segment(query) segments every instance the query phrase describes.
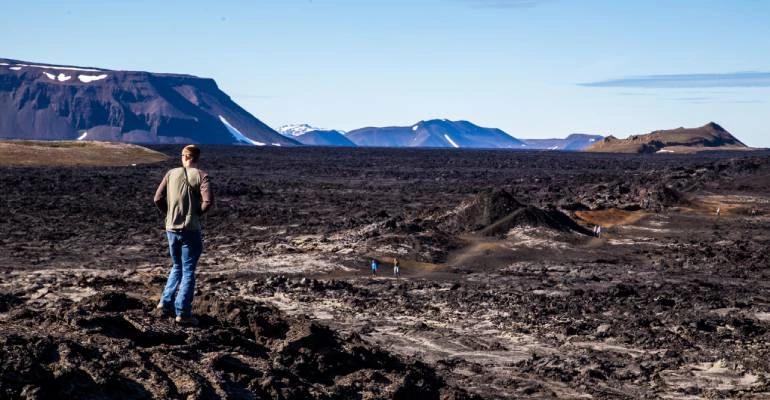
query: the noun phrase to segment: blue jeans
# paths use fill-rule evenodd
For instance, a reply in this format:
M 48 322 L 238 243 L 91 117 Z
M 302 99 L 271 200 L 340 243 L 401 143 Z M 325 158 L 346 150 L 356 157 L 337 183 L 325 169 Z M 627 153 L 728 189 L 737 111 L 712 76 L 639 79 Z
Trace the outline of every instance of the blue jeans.
M 203 248 L 201 232 L 196 230 L 190 231 L 166 231 L 172 263 L 172 267 L 160 301 L 164 307 L 170 307 L 173 300 L 176 315 L 184 317 L 190 316 L 192 312 L 192 304 L 195 288 L 195 270 Z

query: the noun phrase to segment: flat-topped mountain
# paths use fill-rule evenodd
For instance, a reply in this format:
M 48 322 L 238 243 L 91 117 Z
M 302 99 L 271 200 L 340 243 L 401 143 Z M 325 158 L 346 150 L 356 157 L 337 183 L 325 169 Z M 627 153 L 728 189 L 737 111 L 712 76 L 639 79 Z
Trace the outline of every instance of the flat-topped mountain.
M 706 150 L 733 150 L 750 149 L 726 130 L 713 121 L 703 126 L 695 128 L 686 128 L 680 127 L 675 129 L 654 131 L 650 133 L 641 135 L 633 135 L 625 139 L 618 139 L 613 136 L 609 136 L 586 149 L 591 152 L 640 153 L 671 152 L 692 152 Z
M 401 127 L 368 127 L 354 130 L 347 133 L 346 137 L 359 146 L 366 147 L 422 147 L 445 148 L 466 148 L 515 149 L 526 148 L 524 142 L 509 135 L 500 129 L 479 127 L 467 121 L 435 120 L 421 121 L 411 126 Z
M 0 58 L 0 138 L 51 140 L 94 140 L 139 143 L 190 143 L 268 145 L 297 145 L 296 141 L 279 134 L 232 101 L 230 97 L 219 89 L 215 80 L 180 74 L 166 74 L 137 71 L 125 71 L 57 65 L 46 65 Z

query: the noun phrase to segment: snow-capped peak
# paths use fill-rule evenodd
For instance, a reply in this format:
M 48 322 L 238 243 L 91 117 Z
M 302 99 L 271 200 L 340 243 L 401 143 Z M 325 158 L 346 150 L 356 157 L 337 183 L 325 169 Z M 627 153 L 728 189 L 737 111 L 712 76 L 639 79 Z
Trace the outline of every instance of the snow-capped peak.
M 283 125 L 276 130 L 281 134 L 288 137 L 297 137 L 311 131 L 329 131 L 332 129 L 327 129 L 315 127 L 311 126 L 307 124 L 289 124 Z M 336 131 L 344 135 L 345 131 L 336 130 Z
M 311 131 L 318 130 L 322 130 L 319 128 L 313 127 L 307 124 L 288 124 L 280 126 L 277 130 L 282 135 L 290 137 L 296 137 Z

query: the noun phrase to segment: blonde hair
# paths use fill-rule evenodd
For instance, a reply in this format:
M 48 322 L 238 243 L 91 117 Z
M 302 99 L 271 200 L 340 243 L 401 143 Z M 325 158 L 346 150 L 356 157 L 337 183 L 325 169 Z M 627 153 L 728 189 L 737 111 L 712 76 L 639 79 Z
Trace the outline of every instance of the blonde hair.
M 183 148 L 182 154 L 186 153 L 191 155 L 193 161 L 197 161 L 200 155 L 200 148 L 193 144 L 189 145 L 188 145 Z

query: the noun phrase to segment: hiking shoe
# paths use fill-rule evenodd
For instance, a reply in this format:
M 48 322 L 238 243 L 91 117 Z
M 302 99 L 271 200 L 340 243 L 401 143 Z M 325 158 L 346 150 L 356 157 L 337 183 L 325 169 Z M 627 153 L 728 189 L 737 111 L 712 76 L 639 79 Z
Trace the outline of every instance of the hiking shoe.
M 173 311 L 171 307 L 167 306 L 162 303 L 158 303 L 155 308 L 153 313 L 155 316 L 162 317 L 169 317 L 173 315 Z
M 199 323 L 198 319 L 192 316 L 176 316 L 175 320 L 174 320 L 177 324 L 185 326 L 197 326 Z

